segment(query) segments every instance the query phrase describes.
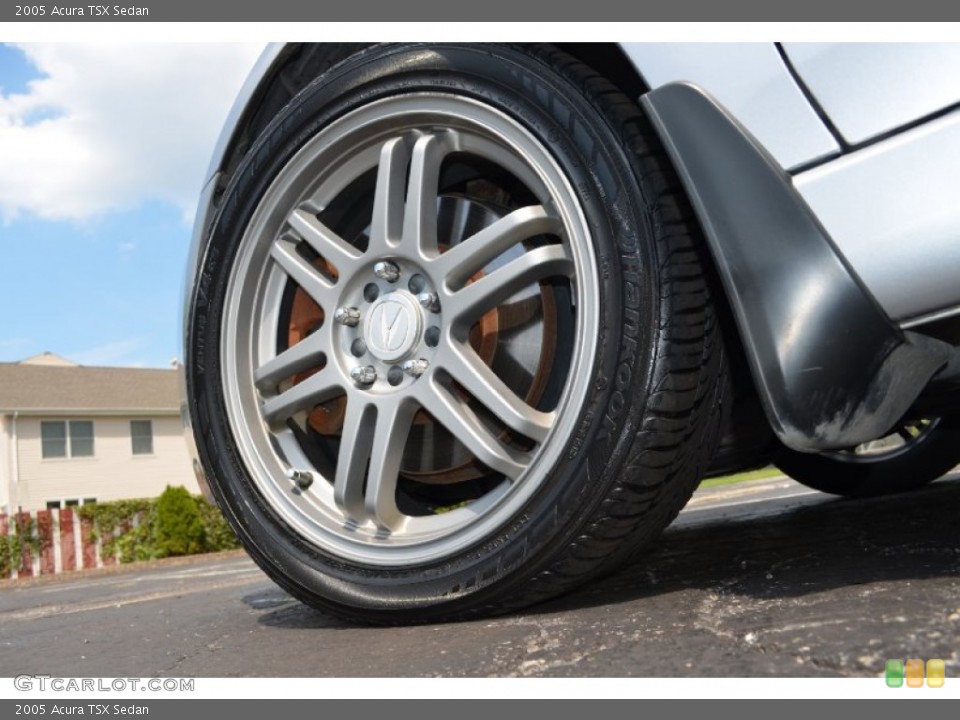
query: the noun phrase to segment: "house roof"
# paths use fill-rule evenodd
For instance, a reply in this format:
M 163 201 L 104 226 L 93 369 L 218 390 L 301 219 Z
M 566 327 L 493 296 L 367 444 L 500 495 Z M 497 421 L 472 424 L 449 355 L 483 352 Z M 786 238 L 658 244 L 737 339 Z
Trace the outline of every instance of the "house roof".
M 78 364 L 52 352 L 47 351 L 37 355 L 32 356 L 20 361 L 20 364 L 64 366 L 78 366 Z
M 179 411 L 180 399 L 177 371 L 172 369 L 148 369 L 93 367 L 40 363 L 0 363 L 0 413 L 20 412 L 26 414 L 38 414 L 51 412 L 104 414 L 110 412 L 143 414 L 148 413 L 170 414 Z

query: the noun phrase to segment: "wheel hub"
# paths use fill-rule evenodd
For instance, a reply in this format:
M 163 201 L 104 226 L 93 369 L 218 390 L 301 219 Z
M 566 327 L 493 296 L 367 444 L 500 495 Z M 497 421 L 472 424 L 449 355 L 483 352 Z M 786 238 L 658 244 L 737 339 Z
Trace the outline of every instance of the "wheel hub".
M 442 321 L 441 309 L 433 286 L 415 259 L 398 255 L 389 260 L 381 260 L 359 269 L 345 283 L 334 317 L 339 338 L 334 342 L 343 372 L 350 377 L 357 388 L 378 394 L 407 390 L 429 368 L 440 342 Z
M 381 296 L 370 306 L 363 324 L 363 338 L 370 353 L 377 359 L 385 363 L 395 363 L 410 356 L 421 344 L 423 337 L 424 318 L 422 310 L 414 297 L 408 291 L 398 290 Z

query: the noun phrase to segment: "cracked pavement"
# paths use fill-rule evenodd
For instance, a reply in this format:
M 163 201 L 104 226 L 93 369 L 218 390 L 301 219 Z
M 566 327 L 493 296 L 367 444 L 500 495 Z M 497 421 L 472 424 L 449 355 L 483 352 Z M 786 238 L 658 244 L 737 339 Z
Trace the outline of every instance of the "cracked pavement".
M 354 626 L 298 603 L 273 584 L 241 553 L 176 560 L 19 583 L 0 583 L 0 677 L 24 673 L 90 677 L 365 676 L 743 676 L 880 676 L 887 658 L 942 658 L 948 677 L 960 675 L 960 541 L 960 475 L 954 475 L 916 493 L 872 500 L 836 500 L 782 479 L 700 490 L 672 527 L 638 559 L 615 574 L 548 603 L 504 617 L 453 624 L 387 628 Z

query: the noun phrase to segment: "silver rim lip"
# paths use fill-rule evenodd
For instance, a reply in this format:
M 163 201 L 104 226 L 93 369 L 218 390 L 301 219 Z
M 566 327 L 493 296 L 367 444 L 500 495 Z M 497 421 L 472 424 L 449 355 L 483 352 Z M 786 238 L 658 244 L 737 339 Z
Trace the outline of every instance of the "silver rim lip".
M 413 127 L 428 119 L 433 127 L 451 125 L 497 142 L 519 157 L 549 193 L 549 201 L 562 222 L 566 247 L 572 255 L 575 271 L 577 338 L 597 338 L 599 323 L 599 293 L 597 265 L 586 220 L 572 187 L 550 152 L 523 127 L 493 107 L 467 97 L 437 93 L 414 93 L 376 101 L 343 116 L 308 141 L 292 158 L 265 192 L 242 238 L 228 284 L 222 326 L 220 356 L 228 422 L 247 470 L 265 501 L 299 536 L 322 550 L 346 560 L 378 566 L 397 567 L 449 557 L 484 539 L 515 516 L 541 485 L 548 471 L 555 466 L 572 435 L 589 390 L 589 370 L 595 362 L 596 343 L 578 341 L 573 349 L 572 368 L 556 411 L 556 420 L 525 471 L 512 483 L 506 482 L 468 506 L 435 516 L 408 517 L 389 535 L 361 527 L 346 519 L 334 502 L 331 484 L 321 480 L 307 494 L 296 491 L 284 474 L 288 466 L 297 462 L 310 465 L 291 445 L 279 443 L 287 458 L 280 457 L 277 440 L 262 419 L 259 396 L 252 382 L 255 359 L 271 352 L 264 348 L 262 327 L 275 327 L 278 308 L 261 304 L 258 299 L 278 295 L 287 277 L 270 270 L 266 257 L 289 212 L 304 198 L 312 196 L 329 178 L 310 173 L 315 166 L 338 167 L 340 172 L 358 157 L 336 152 L 351 137 L 360 137 L 356 144 L 378 147 L 382 123 Z
M 869 450 L 870 443 L 866 443 L 851 450 L 832 451 L 823 454 L 835 460 L 853 465 L 865 465 L 886 462 L 910 453 L 928 441 L 940 423 L 940 417 L 924 419 L 916 423 L 898 426 L 895 431 L 877 440 L 883 441 L 900 436 L 901 444 L 878 450 Z M 917 435 L 908 438 L 903 435 L 910 427 L 918 428 Z

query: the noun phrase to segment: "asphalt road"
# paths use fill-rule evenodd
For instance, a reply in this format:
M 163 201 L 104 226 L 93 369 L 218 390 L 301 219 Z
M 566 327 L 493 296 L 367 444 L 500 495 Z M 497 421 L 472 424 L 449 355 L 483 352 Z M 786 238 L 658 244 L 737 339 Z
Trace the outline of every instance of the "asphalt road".
M 911 495 L 864 501 L 834 500 L 784 479 L 702 490 L 643 560 L 574 593 L 519 614 L 481 621 L 420 627 L 375 628 L 350 625 L 292 600 L 240 553 L 26 583 L 0 585 L 0 677 L 24 673 L 74 677 L 255 676 L 878 676 L 887 658 L 942 658 L 949 678 L 960 673 L 960 474 Z

